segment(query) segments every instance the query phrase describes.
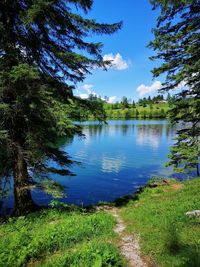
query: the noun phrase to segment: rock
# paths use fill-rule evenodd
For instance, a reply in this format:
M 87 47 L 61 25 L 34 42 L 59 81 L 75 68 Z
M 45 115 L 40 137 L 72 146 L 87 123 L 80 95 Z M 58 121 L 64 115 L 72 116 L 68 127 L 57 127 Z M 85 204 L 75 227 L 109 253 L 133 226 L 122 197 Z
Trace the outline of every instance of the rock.
M 159 186 L 169 185 L 170 183 L 170 181 L 166 179 L 162 179 L 164 180 L 159 180 L 151 183 L 147 186 L 150 188 L 155 188 Z
M 187 213 L 185 215 L 189 217 L 200 217 L 200 210 L 194 210 L 192 211 L 185 212 Z
M 97 211 L 103 211 L 112 209 L 112 206 L 106 205 L 98 205 L 100 206 L 96 206 L 95 209 Z
M 151 185 L 150 183 L 148 187 L 151 188 L 155 188 L 161 185 L 158 183 L 151 183 Z
M 163 179 L 162 182 L 165 184 L 169 184 L 171 182 L 167 179 Z

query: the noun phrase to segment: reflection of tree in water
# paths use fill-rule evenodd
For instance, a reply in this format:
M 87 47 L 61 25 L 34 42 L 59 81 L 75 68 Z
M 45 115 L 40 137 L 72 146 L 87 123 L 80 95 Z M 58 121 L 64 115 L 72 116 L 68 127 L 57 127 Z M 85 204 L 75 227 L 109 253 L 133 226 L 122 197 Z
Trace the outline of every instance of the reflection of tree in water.
M 101 124 L 96 124 L 98 125 L 89 125 L 85 130 L 83 133 L 87 135 L 88 132 L 89 137 L 96 137 L 96 138 L 100 136 L 101 136 L 103 129 L 105 125 Z
M 120 131 L 121 129 L 121 133 L 124 137 L 125 136 L 129 133 L 128 132 L 130 129 L 129 125 L 125 124 L 123 124 L 122 126 L 121 124 Z
M 137 140 L 136 140 L 138 144 L 143 145 L 146 143 L 155 148 L 157 148 L 159 145 L 162 137 L 163 131 L 165 127 L 165 125 L 161 124 L 149 124 L 145 125 L 137 125 L 137 129 L 138 133 L 137 136 Z
M 119 128 L 122 135 L 125 136 L 133 133 L 134 131 L 134 129 L 135 125 L 133 124 L 124 124 L 120 125 L 120 128 Z
M 175 135 L 177 129 L 177 125 L 173 124 L 169 124 L 171 123 L 167 124 L 166 125 L 166 135 L 168 139 L 170 138 L 171 140 L 171 137 Z
M 89 135 L 89 137 L 97 138 L 102 135 L 103 132 L 104 136 L 113 135 L 118 132 L 119 132 L 124 136 L 128 134 L 133 132 L 134 130 L 135 125 L 133 124 L 118 124 L 114 125 L 110 124 L 101 124 L 97 125 L 89 125 L 86 129 L 85 127 L 84 133 Z

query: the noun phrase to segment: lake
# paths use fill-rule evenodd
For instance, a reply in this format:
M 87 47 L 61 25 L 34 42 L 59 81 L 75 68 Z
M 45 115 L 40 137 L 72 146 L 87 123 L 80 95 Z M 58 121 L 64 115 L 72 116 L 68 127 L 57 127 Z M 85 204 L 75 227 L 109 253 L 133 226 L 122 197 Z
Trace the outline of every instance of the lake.
M 97 122 L 86 122 L 82 123 L 84 138 L 75 136 L 72 141 L 60 146 L 69 154 L 73 160 L 80 162 L 80 164 L 75 164 L 69 168 L 77 176 L 69 176 L 63 177 L 55 174 L 53 178 L 65 187 L 66 198 L 60 200 L 66 202 L 84 206 L 97 203 L 100 201 L 113 201 L 117 198 L 134 193 L 139 187 L 144 185 L 151 177 L 155 176 L 170 177 L 174 175 L 171 168 L 164 167 L 168 159 L 169 150 L 175 136 L 176 130 L 170 123 L 165 120 L 114 120 L 101 125 Z M 34 199 L 38 204 L 46 205 L 51 201 L 52 197 L 38 190 L 33 190 L 32 194 Z M 13 198 L 11 193 L 4 204 L 4 209 L 10 209 L 13 204 Z

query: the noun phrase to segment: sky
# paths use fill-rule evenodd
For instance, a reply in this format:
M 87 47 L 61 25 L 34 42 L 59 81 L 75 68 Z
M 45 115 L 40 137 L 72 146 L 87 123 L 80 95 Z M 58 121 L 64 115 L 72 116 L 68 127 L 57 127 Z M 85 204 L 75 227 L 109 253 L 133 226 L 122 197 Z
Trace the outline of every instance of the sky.
M 106 23 L 111 23 L 123 21 L 123 26 L 121 30 L 112 35 L 94 36 L 92 41 L 102 42 L 104 45 L 102 53 L 105 59 L 113 60 L 113 66 L 106 71 L 98 69 L 92 71 L 92 75 L 87 75 L 87 76 L 83 83 L 77 83 L 74 93 L 82 98 L 86 98 L 91 93 L 99 95 L 103 98 L 105 96 L 109 97 L 109 103 L 119 102 L 124 95 L 129 99 L 136 100 L 143 97 L 153 96 L 158 94 L 157 90 L 161 88 L 162 79 L 159 77 L 154 79 L 151 71 L 154 67 L 159 66 L 159 62 L 153 62 L 148 58 L 154 54 L 154 52 L 146 46 L 153 38 L 152 28 L 156 26 L 156 19 L 159 14 L 159 10 L 153 11 L 149 0 L 128 0 L 124 1 L 108 0 L 94 0 L 94 4 L 92 9 L 88 16 L 95 19 L 99 22 Z

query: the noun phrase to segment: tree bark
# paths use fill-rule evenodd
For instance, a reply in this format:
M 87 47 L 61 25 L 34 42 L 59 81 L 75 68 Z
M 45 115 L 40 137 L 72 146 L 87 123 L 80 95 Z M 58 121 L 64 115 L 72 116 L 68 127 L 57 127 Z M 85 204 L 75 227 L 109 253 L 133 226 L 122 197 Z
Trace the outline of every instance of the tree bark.
M 25 161 L 22 150 L 19 144 L 17 144 L 15 148 L 15 154 L 14 175 L 14 200 L 15 202 L 13 214 L 17 216 L 20 216 L 31 212 L 37 209 L 35 208 L 37 207 L 32 198 L 30 190 L 30 186 L 28 173 L 26 161 Z

